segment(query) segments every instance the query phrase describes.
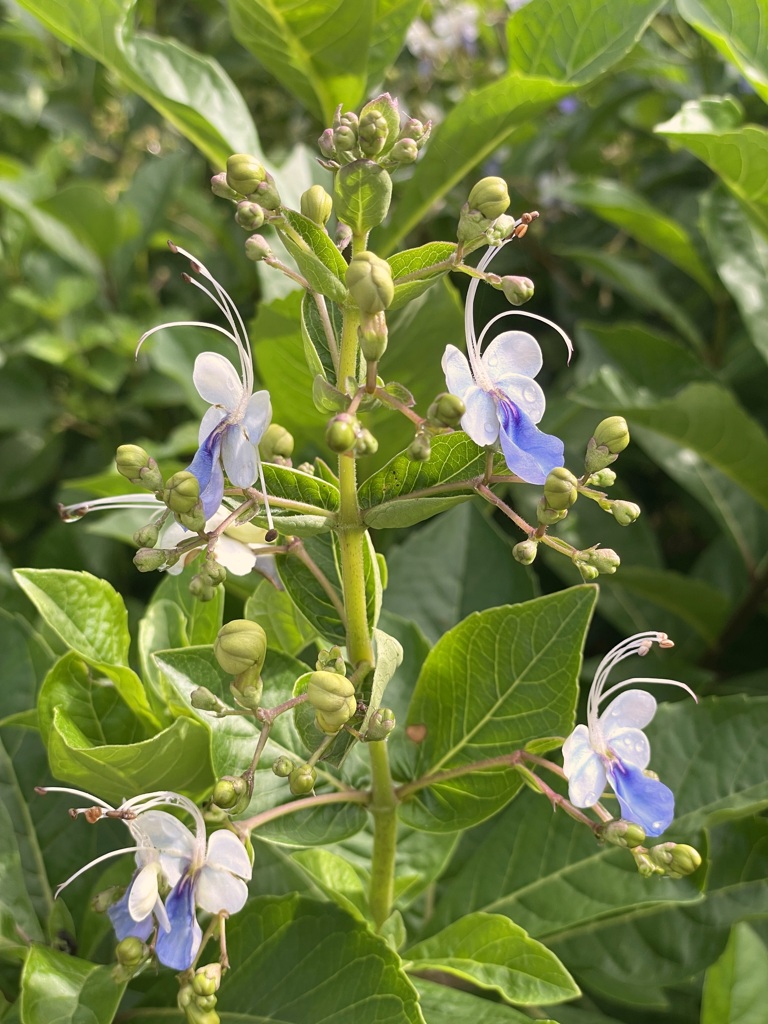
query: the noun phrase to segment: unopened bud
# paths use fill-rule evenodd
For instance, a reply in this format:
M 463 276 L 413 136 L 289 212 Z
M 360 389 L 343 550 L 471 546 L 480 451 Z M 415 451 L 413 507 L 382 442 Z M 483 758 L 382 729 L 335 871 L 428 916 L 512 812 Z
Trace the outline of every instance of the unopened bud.
M 397 141 L 388 155 L 391 161 L 406 165 L 415 162 L 418 156 L 419 148 L 415 140 L 411 138 L 404 138 Z
M 328 159 L 332 159 L 336 157 L 336 149 L 334 141 L 334 130 L 328 127 L 321 135 L 318 140 L 318 146 L 322 155 Z
M 514 276 L 506 276 L 501 279 L 501 289 L 507 299 L 512 305 L 519 306 L 530 300 L 534 294 L 534 284 L 528 277 Z
M 201 575 L 203 575 L 211 585 L 216 586 L 222 585 L 227 580 L 227 572 L 224 566 L 218 563 L 214 558 L 209 555 L 206 560 L 201 570 Z
M 313 791 L 316 779 L 316 772 L 314 768 L 308 764 L 304 764 L 294 769 L 289 776 L 289 787 L 292 794 L 296 796 L 305 795 Z
M 358 145 L 358 139 L 357 130 L 349 125 L 341 125 L 333 131 L 333 142 L 337 155 L 347 153 L 357 149 Z
M 211 798 L 212 802 L 218 807 L 224 810 L 232 810 L 241 802 L 243 797 L 248 795 L 248 785 L 244 777 L 224 776 L 215 783 Z
M 624 848 L 634 848 L 645 842 L 646 836 L 641 826 L 633 822 L 622 819 L 616 819 L 600 824 L 596 829 L 596 837 L 603 842 Z
M 356 712 L 357 704 L 354 698 L 350 698 L 348 702 L 343 708 L 338 711 L 328 713 L 319 711 L 315 712 L 315 723 L 318 729 L 327 735 L 334 735 L 339 732 L 348 721 L 353 717 Z
M 558 510 L 549 507 L 545 498 L 543 496 L 537 504 L 536 513 L 538 522 L 543 525 L 550 526 L 559 522 L 567 516 L 568 512 L 567 508 Z
M 365 156 L 372 157 L 376 156 L 383 151 L 387 143 L 388 133 L 387 119 L 380 113 L 373 110 L 362 113 L 359 124 L 358 135 L 360 149 Z
M 221 981 L 221 966 L 218 962 L 214 962 L 198 968 L 192 981 L 192 988 L 196 995 L 201 996 L 209 996 L 213 995 L 218 991 Z
M 544 484 L 544 495 L 548 508 L 559 511 L 566 510 L 574 504 L 578 496 L 578 480 L 566 467 L 556 467 L 548 475 Z
M 202 502 L 198 500 L 194 507 L 187 512 L 179 512 L 175 513 L 175 517 L 178 523 L 187 530 L 196 533 L 200 533 L 204 531 L 206 523 L 206 517 L 203 508 Z
M 618 500 L 610 503 L 610 511 L 618 525 L 623 526 L 628 526 L 637 520 L 641 513 L 640 507 L 636 504 L 628 501 Z
M 197 506 L 200 496 L 200 485 L 196 476 L 187 469 L 174 474 L 168 479 L 162 492 L 162 501 L 175 513 L 190 513 Z
M 363 456 L 372 455 L 376 453 L 378 449 L 378 441 L 368 428 L 363 428 L 358 434 L 355 442 L 354 451 L 357 456 Z
M 333 200 L 329 193 L 320 185 L 313 185 L 302 194 L 300 201 L 300 208 L 303 215 L 320 226 L 324 226 L 330 217 L 333 210 Z
M 244 200 L 238 203 L 235 215 L 235 220 L 239 226 L 248 231 L 256 231 L 263 225 L 265 218 L 264 209 L 256 203 L 248 200 Z
M 230 686 L 230 691 L 238 704 L 247 710 L 254 711 L 260 707 L 263 691 L 263 683 L 260 676 L 261 666 L 256 665 L 236 675 Z
M 260 161 L 255 157 L 245 154 L 234 154 L 227 159 L 226 184 L 237 193 L 244 196 L 248 196 L 255 192 L 260 184 L 266 180 L 267 174 L 266 170 Z
M 199 686 L 190 693 L 190 703 L 192 707 L 196 709 L 210 712 L 217 711 L 221 708 L 222 703 L 218 697 L 209 689 L 203 686 Z
M 364 317 L 358 332 L 361 351 L 366 362 L 378 362 L 386 351 L 388 340 L 388 330 L 385 316 L 383 311 Z
M 614 574 L 621 563 L 620 557 L 615 550 L 607 548 L 595 548 L 590 552 L 587 560 L 591 565 L 595 567 L 600 574 Z
M 537 556 L 538 548 L 538 544 L 534 539 L 529 539 L 513 545 L 512 554 L 516 561 L 523 565 L 531 565 Z
M 590 582 L 598 578 L 600 572 L 595 566 L 580 558 L 573 558 L 573 563 L 579 571 L 582 577 L 585 582 Z
M 453 428 L 457 427 L 466 412 L 466 406 L 462 399 L 455 395 L 448 393 L 441 393 L 430 406 L 427 414 L 428 418 L 433 420 L 442 425 Z
M 263 434 L 258 445 L 260 455 L 265 462 L 272 462 L 277 457 L 287 459 L 292 455 L 294 448 L 294 439 L 288 430 L 279 424 L 273 422 Z
M 131 482 L 153 491 L 160 490 L 164 484 L 156 462 L 144 449 L 136 445 L 120 445 L 116 452 L 116 467 L 119 473 Z
M 412 139 L 418 144 L 431 129 L 431 122 L 427 122 L 426 125 L 416 118 L 407 118 L 400 133 L 400 139 Z
M 321 650 L 318 654 L 316 665 L 318 670 L 324 670 L 334 672 L 342 675 L 346 675 L 346 666 L 342 655 L 341 650 L 338 646 L 334 646 L 327 650 Z
M 266 240 L 262 235 L 254 234 L 247 239 L 244 246 L 246 257 L 252 261 L 257 262 L 265 259 L 271 256 L 272 252 L 271 248 Z
M 482 179 L 473 186 L 468 198 L 470 208 L 478 211 L 489 220 L 493 220 L 505 213 L 511 203 L 506 182 L 501 177 L 489 176 Z
M 617 477 L 615 472 L 607 467 L 589 476 L 587 484 L 593 487 L 606 488 L 612 486 L 615 482 Z
M 134 542 L 140 547 L 153 548 L 157 543 L 159 536 L 159 528 L 156 524 L 150 523 L 138 529 L 133 535 Z
M 149 950 L 145 943 L 136 937 L 130 936 L 120 941 L 117 945 L 115 952 L 117 961 L 121 966 L 130 968 L 138 966 L 149 954 Z
M 388 708 L 379 708 L 371 717 L 365 736 L 366 741 L 380 741 L 386 739 L 396 726 L 396 718 L 393 710 Z
M 324 670 L 312 672 L 306 691 L 309 704 L 316 710 L 328 713 L 337 711 L 345 707 L 349 698 L 354 698 L 355 691 L 354 686 L 350 680 L 336 672 Z
M 429 437 L 426 433 L 420 432 L 415 437 L 407 449 L 407 454 L 410 460 L 421 462 L 425 462 L 429 460 L 431 453 L 431 442 Z
M 234 200 L 239 197 L 239 193 L 235 192 L 227 183 L 227 177 L 225 171 L 215 175 L 211 179 L 211 190 L 214 195 L 218 197 L 230 200 Z
M 356 418 L 346 413 L 340 413 L 328 422 L 325 435 L 325 440 L 331 450 L 340 454 L 351 450 L 355 445 L 360 428 L 359 424 Z
M 394 285 L 391 268 L 388 262 L 380 258 L 371 252 L 364 251 L 355 255 L 350 263 L 346 273 L 346 282 L 353 299 L 363 313 L 372 314 L 385 310 L 391 303 L 394 296 Z
M 696 849 L 688 845 L 682 844 L 672 844 L 671 859 L 666 872 L 667 876 L 671 878 L 677 878 L 686 876 L 692 874 L 701 866 L 702 860 L 700 855 Z
M 267 637 L 261 626 L 252 621 L 244 619 L 234 619 L 222 626 L 217 635 L 214 645 L 214 654 L 219 665 L 227 673 L 236 676 L 254 667 L 259 672 L 264 664 L 267 648 Z
M 632 849 L 632 855 L 634 859 L 639 873 L 644 877 L 650 877 L 657 874 L 664 874 L 664 869 L 659 867 L 653 862 L 649 856 L 649 852 L 643 846 L 636 849 Z
M 272 769 L 273 773 L 278 777 L 285 778 L 289 777 L 296 767 L 295 763 L 291 759 L 286 756 L 280 756 L 273 762 Z
M 601 421 L 596 428 L 593 436 L 597 445 L 606 447 L 611 454 L 618 454 L 626 448 L 630 441 L 628 426 L 625 419 L 620 416 L 612 416 Z
M 168 552 L 163 549 L 141 548 L 134 554 L 133 563 L 140 572 L 150 572 L 165 568 L 168 563 Z

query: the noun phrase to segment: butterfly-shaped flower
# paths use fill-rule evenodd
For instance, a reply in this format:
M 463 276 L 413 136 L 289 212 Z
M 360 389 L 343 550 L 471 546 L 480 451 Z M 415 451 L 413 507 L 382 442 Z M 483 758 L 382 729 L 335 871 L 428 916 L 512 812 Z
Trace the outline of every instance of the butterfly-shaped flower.
M 91 866 L 122 853 L 135 852 L 137 869 L 124 895 L 108 912 L 119 941 L 132 935 L 145 941 L 157 927 L 155 952 L 160 963 L 177 970 L 185 970 L 193 963 L 202 939 L 202 932 L 196 917 L 196 907 L 214 914 L 238 912 L 244 905 L 248 896 L 246 882 L 253 871 L 245 848 L 233 832 L 223 829 L 215 830 L 207 840 L 204 820 L 198 806 L 182 795 L 168 791 L 143 794 L 125 801 L 116 808 L 89 793 L 62 787 L 47 787 L 44 792 L 68 792 L 93 802 L 90 807 L 74 809 L 72 815 L 85 814 L 91 822 L 104 817 L 122 817 L 137 847 L 113 851 L 85 865 L 58 887 L 56 895 Z M 195 821 L 194 833 L 168 811 L 156 810 L 164 805 L 184 809 Z M 159 896 L 162 883 L 171 887 L 164 904 Z
M 474 326 L 474 302 L 479 280 L 474 277 L 469 285 L 465 308 L 466 357 L 456 346 L 448 345 L 442 360 L 448 390 L 462 399 L 467 408 L 460 425 L 474 442 L 484 447 L 500 443 L 509 470 L 528 483 L 542 484 L 551 470 L 564 464 L 564 444 L 559 438 L 541 432 L 536 425 L 543 417 L 546 403 L 543 391 L 534 379 L 542 367 L 542 354 L 539 345 L 530 334 L 520 331 L 507 331 L 494 338 L 483 353 L 482 346 L 490 328 L 500 320 L 510 316 L 527 316 L 547 323 L 563 337 L 571 354 L 573 345 L 563 331 L 544 317 L 522 310 L 509 310 L 495 316 L 477 338 Z M 478 271 L 485 271 L 500 247 L 490 248 L 478 265 Z
M 650 758 L 650 744 L 643 731 L 653 718 L 657 705 L 655 698 L 642 689 L 625 689 L 637 683 L 656 683 L 676 686 L 685 690 L 696 700 L 696 696 L 686 684 L 675 680 L 643 677 L 631 678 L 605 689 L 609 673 L 618 662 L 634 654 L 646 655 L 654 642 L 663 648 L 673 647 L 665 633 L 645 632 L 633 636 L 614 647 L 599 665 L 589 692 L 587 711 L 588 725 L 578 724 L 563 745 L 564 771 L 569 783 L 569 798 L 575 807 L 590 807 L 598 802 L 607 784 L 615 791 L 623 818 L 639 824 L 648 836 L 658 836 L 668 827 L 674 817 L 674 796 L 671 790 L 657 779 L 645 774 Z M 600 704 L 619 690 L 624 691 L 599 715 Z
M 211 405 L 202 418 L 198 436 L 199 447 L 188 469 L 199 481 L 203 511 L 209 519 L 220 506 L 224 488 L 225 475 L 235 487 L 250 487 L 259 475 L 264 490 L 263 474 L 257 446 L 271 420 L 271 405 L 268 390 L 253 392 L 253 365 L 249 338 L 242 318 L 233 300 L 203 264 L 184 249 L 169 242 L 172 251 L 188 258 L 193 272 L 209 282 L 213 290 L 187 273 L 183 277 L 210 297 L 227 320 L 227 328 L 210 323 L 194 321 L 176 321 L 159 325 L 144 334 L 139 341 L 137 350 L 149 336 L 168 327 L 192 326 L 209 328 L 222 334 L 237 346 L 240 364 L 239 375 L 230 361 L 218 353 L 204 351 L 195 360 L 193 380 L 199 395 Z

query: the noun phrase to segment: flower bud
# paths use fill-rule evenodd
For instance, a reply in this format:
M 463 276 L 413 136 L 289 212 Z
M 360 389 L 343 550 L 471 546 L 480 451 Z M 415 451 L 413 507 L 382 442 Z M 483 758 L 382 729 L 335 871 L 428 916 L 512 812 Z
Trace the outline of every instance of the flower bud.
M 227 573 L 225 567 L 221 565 L 209 554 L 206 559 L 202 568 L 201 573 L 211 585 L 216 586 L 223 584 L 227 578 Z
M 616 819 L 600 824 L 596 830 L 596 836 L 600 841 L 623 848 L 634 848 L 645 842 L 646 836 L 641 826 L 633 822 L 622 819 Z
M 168 552 L 163 549 L 141 548 L 134 554 L 133 563 L 140 572 L 146 572 L 155 571 L 166 567 L 168 563 Z
M 336 157 L 336 149 L 334 141 L 334 130 L 331 128 L 327 128 L 318 139 L 318 146 L 322 155 L 328 159 L 332 159 Z
M 212 601 L 216 593 L 215 588 L 199 575 L 195 575 L 190 581 L 188 589 L 190 594 L 197 600 L 204 602 Z
M 415 162 L 418 156 L 419 148 L 414 139 L 410 138 L 404 138 L 397 141 L 388 155 L 390 161 L 406 165 Z
M 198 968 L 192 981 L 192 988 L 195 994 L 199 996 L 209 996 L 213 995 L 218 991 L 221 981 L 221 964 L 214 962 Z
M 392 192 L 392 181 L 386 170 L 379 165 L 369 160 L 355 160 L 340 169 L 336 176 L 334 187 L 335 200 L 334 205 L 338 219 L 349 226 L 355 234 L 362 235 L 382 223 L 389 210 Z
M 303 215 L 322 227 L 326 224 L 333 210 L 333 199 L 321 185 L 313 185 L 302 194 L 300 201 L 300 210 Z
M 620 557 L 614 549 L 602 548 L 596 548 L 589 553 L 588 562 L 601 574 L 614 574 L 621 563 Z
M 260 183 L 252 194 L 248 198 L 257 202 L 266 210 L 275 211 L 281 207 L 282 201 L 276 186 L 274 179 L 271 174 L 265 171 L 265 180 Z
M 419 432 L 406 450 L 409 459 L 419 462 L 425 462 L 429 460 L 431 453 L 431 442 L 429 436 L 424 432 Z
M 354 698 L 349 698 L 347 703 L 340 710 L 332 712 L 325 712 L 317 711 L 315 714 L 315 723 L 318 729 L 327 735 L 334 735 L 340 731 L 343 727 L 356 713 L 357 703 Z
M 538 522 L 543 525 L 550 526 L 559 522 L 567 516 L 568 512 L 567 508 L 559 510 L 549 507 L 546 500 L 543 496 L 537 504 L 536 513 Z
M 305 795 L 311 793 L 314 788 L 316 777 L 316 772 L 314 768 L 308 764 L 304 764 L 294 769 L 289 776 L 289 787 L 292 794 L 296 796 Z
M 328 713 L 338 711 L 345 707 L 349 698 L 354 698 L 355 691 L 352 682 L 346 677 L 334 672 L 325 670 L 312 672 L 306 691 L 309 704 L 316 710 Z
M 683 877 L 692 874 L 701 866 L 702 860 L 700 855 L 695 848 L 684 844 L 669 844 L 673 846 L 671 857 L 666 873 L 668 877 L 673 878 Z
M 136 937 L 130 936 L 120 941 L 116 947 L 115 953 L 118 964 L 124 967 L 135 968 L 149 956 L 149 950 L 145 943 Z
M 296 767 L 295 763 L 291 759 L 286 756 L 280 756 L 273 762 L 272 769 L 273 773 L 278 777 L 283 778 L 289 777 Z
M 346 125 L 341 125 L 333 131 L 333 143 L 337 155 L 356 151 L 358 147 L 358 137 L 356 128 Z
M 214 645 L 214 654 L 219 665 L 227 673 L 236 676 L 253 668 L 260 671 L 264 663 L 267 649 L 267 637 L 261 626 L 252 621 L 244 619 L 234 619 L 222 626 L 217 635 Z
M 211 798 L 212 802 L 221 809 L 231 811 L 241 803 L 245 795 L 249 800 L 248 785 L 245 779 L 239 776 L 224 776 L 215 783 Z
M 174 474 L 168 479 L 162 492 L 162 500 L 174 513 L 190 513 L 197 506 L 200 496 L 200 485 L 196 476 L 187 469 Z
M 501 215 L 492 222 L 483 234 L 488 245 L 495 246 L 499 245 L 513 234 L 517 223 L 513 217 L 506 215 Z
M 485 233 L 492 223 L 480 212 L 471 208 L 468 203 L 463 205 L 460 214 L 457 235 L 458 241 L 463 244 L 475 242 L 479 239 L 484 239 Z
M 511 203 L 506 182 L 500 177 L 490 176 L 482 179 L 473 186 L 468 198 L 469 207 L 480 212 L 487 220 L 493 220 L 505 213 Z
M 588 479 L 587 484 L 594 487 L 604 488 L 612 486 L 616 480 L 616 473 L 609 468 L 605 468 L 592 474 Z
M 391 303 L 394 297 L 394 285 L 391 268 L 388 262 L 380 258 L 371 252 L 364 251 L 355 255 L 346 270 L 346 282 L 353 299 L 363 313 L 373 314 L 385 310 Z
M 453 428 L 457 427 L 466 411 L 466 407 L 462 399 L 455 395 L 448 393 L 440 393 L 430 406 L 427 414 L 428 418 L 444 426 Z
M 263 691 L 263 683 L 260 676 L 261 666 L 255 665 L 243 672 L 236 675 L 230 686 L 230 691 L 238 704 L 248 710 L 255 711 L 260 707 Z
M 355 455 L 360 456 L 372 455 L 376 453 L 378 449 L 378 442 L 374 435 L 367 428 L 363 428 L 358 434 L 355 443 L 354 449 Z
M 265 462 L 272 462 L 277 458 L 289 459 L 294 449 L 294 439 L 287 429 L 276 423 L 272 423 L 263 434 L 258 446 L 261 457 Z
M 516 561 L 523 565 L 531 565 L 537 556 L 538 548 L 538 542 L 532 539 L 529 539 L 518 543 L 512 548 L 512 554 Z
M 131 482 L 153 491 L 160 490 L 163 486 L 163 481 L 156 462 L 144 449 L 136 445 L 120 445 L 116 452 L 116 467 L 119 473 Z
M 630 439 L 628 427 L 625 419 L 620 416 L 613 416 L 600 421 L 593 435 L 597 446 L 606 447 L 611 454 L 618 454 L 628 446 Z
M 239 226 L 248 231 L 256 231 L 263 225 L 265 218 L 264 209 L 256 203 L 248 200 L 243 200 L 237 204 L 235 219 Z
M 528 277 L 511 276 L 506 276 L 501 279 L 501 289 L 507 299 L 512 305 L 517 306 L 522 305 L 533 297 L 534 291 L 534 284 Z
M 328 422 L 325 435 L 325 440 L 331 450 L 340 454 L 351 450 L 355 445 L 360 428 L 356 418 L 346 413 L 340 413 Z
M 266 180 L 267 174 L 266 170 L 257 158 L 246 154 L 234 154 L 227 159 L 226 180 L 227 185 L 237 193 L 244 196 L 248 196 L 255 192 L 260 184 Z
M 379 708 L 371 717 L 365 736 L 365 741 L 380 741 L 386 739 L 396 726 L 396 721 L 394 712 L 388 708 Z
M 582 577 L 585 582 L 590 582 L 596 579 L 600 575 L 599 571 L 595 566 L 580 558 L 573 558 L 573 563 L 579 571 Z
M 254 234 L 247 239 L 245 243 L 245 254 L 247 258 L 255 262 L 258 262 L 272 256 L 272 251 L 267 241 L 262 235 Z
M 548 508 L 560 511 L 570 508 L 575 502 L 578 496 L 578 480 L 566 467 L 556 467 L 548 475 L 544 484 L 544 495 Z
M 377 156 L 385 149 L 388 136 L 388 127 L 386 118 L 379 112 L 374 109 L 363 113 L 359 122 L 358 135 L 360 149 L 365 156 L 372 157 Z
M 388 340 L 388 333 L 386 319 L 383 312 L 379 312 L 364 317 L 358 332 L 361 351 L 366 362 L 378 362 L 386 351 Z
M 178 523 L 186 529 L 194 533 L 200 533 L 204 531 L 206 522 L 206 517 L 203 510 L 202 502 L 198 500 L 195 506 L 189 512 L 179 512 L 175 513 L 175 517 Z
M 334 646 L 327 650 L 320 650 L 318 654 L 316 665 L 318 670 L 325 670 L 337 673 L 343 676 L 346 675 L 346 666 L 342 655 L 341 650 L 338 646 Z
M 134 542 L 140 547 L 153 548 L 157 543 L 159 536 L 159 528 L 155 523 L 150 523 L 138 529 L 133 535 Z
M 619 526 L 628 526 L 638 519 L 641 513 L 640 507 L 636 504 L 628 501 L 618 500 L 610 503 L 610 511 Z
M 190 693 L 190 703 L 193 708 L 200 710 L 211 712 L 218 711 L 222 705 L 220 699 L 209 689 L 203 686 L 199 686 Z
M 214 195 L 220 198 L 231 200 L 237 199 L 239 194 L 232 189 L 227 183 L 227 177 L 225 171 L 215 175 L 211 179 L 211 190 Z
M 644 877 L 650 877 L 656 874 L 663 874 L 664 870 L 658 868 L 649 857 L 649 853 L 643 846 L 636 849 L 632 849 L 632 855 L 634 859 L 639 873 Z
M 416 118 L 407 118 L 398 138 L 405 139 L 413 139 L 417 144 L 421 142 L 431 129 L 431 122 L 427 122 L 426 125 Z

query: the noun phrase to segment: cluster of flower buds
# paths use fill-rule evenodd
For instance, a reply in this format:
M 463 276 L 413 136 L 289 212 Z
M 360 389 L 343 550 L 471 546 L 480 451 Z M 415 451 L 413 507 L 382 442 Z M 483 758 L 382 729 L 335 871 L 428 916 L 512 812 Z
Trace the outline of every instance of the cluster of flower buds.
M 431 439 L 434 435 L 450 430 L 457 429 L 466 411 L 466 407 L 462 399 L 446 391 L 437 395 L 428 408 L 426 417 L 417 431 L 413 440 L 407 450 L 408 457 L 414 461 L 428 461 L 431 454 Z
M 247 203 L 261 208 L 263 221 L 263 211 L 277 211 L 281 205 L 281 199 L 272 176 L 264 167 L 259 159 L 249 154 L 232 154 L 227 161 L 226 173 L 215 175 L 211 183 L 212 191 L 218 196 L 237 201 L 239 210 L 243 200 Z
M 527 231 L 529 224 L 540 215 L 535 211 L 523 214 L 519 220 L 506 214 L 510 201 L 506 182 L 500 177 L 488 176 L 476 183 L 471 190 L 467 201 L 461 209 L 457 233 L 460 249 L 466 253 L 484 245 L 499 246 L 505 241 L 513 237 L 522 237 Z M 487 277 L 488 283 L 501 290 L 513 305 L 521 305 L 533 295 L 533 284 L 529 279 L 518 277 L 503 277 L 493 274 Z
M 326 442 L 331 450 L 339 454 L 348 453 L 356 457 L 373 454 L 378 450 L 378 442 L 371 432 L 361 424 L 355 416 L 345 412 L 341 412 L 332 418 L 327 425 L 325 436 Z
M 317 658 L 316 665 L 317 671 L 331 671 L 342 675 L 346 675 L 346 667 L 341 648 L 337 646 L 333 646 L 327 650 L 320 650 Z
M 346 676 L 336 671 L 318 670 L 311 674 L 306 690 L 308 703 L 315 709 L 315 723 L 320 730 L 327 735 L 334 735 L 357 713 L 357 702 L 354 685 Z
M 592 581 L 602 574 L 609 575 L 615 573 L 620 565 L 620 558 L 615 550 L 594 545 L 593 547 L 580 551 L 576 551 L 572 556 L 572 561 L 585 581 Z
M 216 994 L 220 986 L 222 969 L 220 963 L 211 963 L 198 968 L 191 980 L 183 983 L 177 997 L 177 1005 L 184 1013 L 188 1024 L 220 1024 L 220 1018 L 215 1009 L 217 1002 Z
M 371 717 L 363 738 L 367 742 L 381 741 L 387 739 L 396 726 L 396 718 L 393 710 L 388 708 L 380 708 L 375 711 Z
M 408 118 L 401 128 L 398 104 L 387 92 L 372 100 L 363 107 L 359 116 L 351 112 L 343 112 L 341 105 L 336 111 L 332 126 L 324 131 L 318 141 L 322 155 L 321 164 L 328 169 L 336 171 L 344 165 L 361 159 L 375 160 L 380 166 L 391 169 L 400 165 L 413 163 L 427 140 L 431 130 L 431 122 L 424 123 L 414 118 Z
M 273 762 L 272 771 L 278 778 L 288 778 L 290 792 L 295 796 L 309 795 L 313 791 L 317 776 L 316 770 L 311 762 L 298 765 L 286 756 L 280 756 Z
M 263 687 L 261 675 L 267 651 L 267 639 L 264 630 L 255 622 L 244 619 L 235 619 L 227 623 L 219 630 L 214 645 L 214 654 L 219 665 L 223 671 L 234 676 L 230 689 L 235 700 L 241 708 L 251 711 L 259 709 Z
M 701 857 L 697 850 L 689 845 L 666 842 L 647 849 L 639 845 L 631 850 L 639 872 L 643 877 L 660 876 L 676 879 L 692 874 L 700 867 L 702 862 Z

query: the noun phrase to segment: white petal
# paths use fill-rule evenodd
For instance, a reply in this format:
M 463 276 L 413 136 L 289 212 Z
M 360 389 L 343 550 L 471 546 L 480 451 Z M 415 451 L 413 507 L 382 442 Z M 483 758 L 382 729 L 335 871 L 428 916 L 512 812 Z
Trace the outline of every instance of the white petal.
M 607 741 L 616 729 L 632 727 L 639 729 L 645 728 L 653 718 L 657 707 L 656 699 L 647 691 L 636 689 L 624 691 L 611 702 L 600 716 L 599 721 L 602 732 Z
M 258 470 L 255 447 L 248 439 L 239 424 L 233 424 L 225 430 L 222 445 L 221 454 L 225 472 L 232 484 L 237 487 L 249 487 L 255 482 Z
M 533 378 L 541 369 L 543 362 L 541 349 L 537 341 L 528 332 L 516 331 L 506 331 L 494 338 L 480 358 L 490 378 L 496 383 L 501 376 L 512 374 L 518 374 Z
M 215 560 L 234 576 L 245 576 L 253 570 L 256 561 L 256 557 L 251 549 L 246 545 L 224 534 L 219 537 L 215 549 Z
M 141 814 L 128 826 L 139 842 L 148 843 L 159 856 L 160 868 L 168 883 L 173 887 L 193 859 L 195 851 L 195 837 L 185 825 L 172 815 L 165 811 L 153 810 Z M 141 847 L 138 848 L 137 859 L 141 853 Z
M 239 911 L 245 904 L 248 894 L 246 883 L 228 871 L 218 869 L 207 865 L 200 870 L 195 886 L 195 901 L 200 908 L 210 913 L 215 914 L 225 910 L 231 914 Z
M 589 807 L 595 804 L 600 798 L 606 786 L 606 772 L 603 764 L 597 754 L 592 753 L 591 757 L 584 761 L 579 770 L 569 778 L 569 797 L 573 805 L 577 807 Z
M 198 444 L 202 444 L 220 422 L 225 419 L 227 414 L 225 410 L 218 406 L 212 405 L 203 416 L 201 422 L 198 432 Z
M 133 920 L 139 922 L 144 920 L 152 911 L 158 899 L 158 881 L 157 877 L 159 864 L 156 858 L 153 862 L 147 864 L 140 870 L 131 884 L 128 901 L 128 911 Z
M 184 530 L 185 529 L 172 518 L 169 523 L 161 533 L 159 541 L 161 547 L 166 548 L 173 548 L 184 539 L 189 536 L 189 532 Z
M 462 428 L 477 445 L 484 446 L 494 444 L 498 438 L 500 428 L 495 405 L 493 398 L 479 387 L 473 386 L 462 396 L 466 407 L 466 411 L 461 421 Z
M 449 392 L 463 399 L 466 393 L 474 384 L 469 364 L 465 355 L 453 345 L 448 345 L 442 358 L 441 365 L 445 374 L 447 387 Z
M 241 423 L 251 443 L 257 445 L 271 420 L 272 412 L 270 396 L 268 391 L 262 390 L 251 395 L 242 416 Z
M 646 768 L 650 760 L 650 745 L 648 739 L 640 729 L 630 727 L 615 729 L 610 736 L 604 734 L 605 741 L 610 750 L 614 752 L 623 763 L 632 765 L 641 770 Z
M 221 354 L 213 352 L 202 352 L 195 360 L 193 378 L 196 389 L 203 399 L 213 405 L 219 405 L 230 411 L 236 409 L 243 397 L 243 385 L 239 375 L 230 361 Z
M 208 841 L 206 860 L 206 865 L 228 871 L 243 878 L 250 879 L 252 875 L 252 866 L 246 850 L 243 844 L 234 833 L 225 829 L 220 829 L 212 833 Z
M 540 386 L 529 377 L 521 374 L 508 374 L 495 381 L 495 387 L 502 392 L 530 418 L 533 423 L 538 423 L 543 416 L 546 406 L 546 399 Z

